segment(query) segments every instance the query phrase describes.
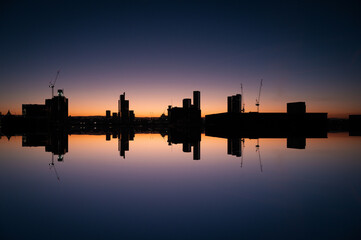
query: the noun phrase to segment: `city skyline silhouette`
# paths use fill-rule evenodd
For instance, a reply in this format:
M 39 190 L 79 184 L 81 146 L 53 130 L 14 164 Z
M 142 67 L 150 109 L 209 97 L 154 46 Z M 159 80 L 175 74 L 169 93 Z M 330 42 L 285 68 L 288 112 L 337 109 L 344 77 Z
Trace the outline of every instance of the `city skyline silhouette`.
M 226 111 L 223 101 L 225 97 L 240 93 L 240 84 L 243 84 L 246 111 L 256 111 L 256 101 L 260 79 L 264 79 L 260 110 L 264 112 L 285 112 L 285 102 L 306 101 L 310 112 L 328 112 L 330 117 L 347 118 L 348 114 L 361 114 L 361 82 L 361 59 L 359 43 L 361 39 L 359 15 L 360 5 L 357 1 L 323 3 L 319 2 L 307 3 L 296 2 L 278 3 L 261 2 L 244 3 L 236 1 L 125 1 L 100 3 L 96 1 L 79 2 L 65 1 L 55 3 L 18 1 L 2 4 L 0 27 L 3 36 L 0 40 L 0 62 L 2 66 L 0 73 L 0 110 L 4 115 L 8 110 L 20 115 L 22 103 L 42 103 L 43 99 L 51 96 L 49 85 L 60 68 L 60 72 L 55 88 L 64 89 L 66 95 L 71 99 L 70 116 L 103 115 L 104 108 L 116 112 L 117 104 L 114 100 L 124 91 L 132 101 L 131 107 L 140 117 L 154 117 L 166 112 L 168 104 L 180 107 L 183 96 L 196 89 L 202 92 L 202 116 L 213 113 Z
M 253 239 L 361 239 L 361 147 L 361 0 L 304 1 L 180 0 L 23 0 L 5 1 L 0 2 L 0 184 L 1 198 L 0 239 L 68 239 L 187 240 Z

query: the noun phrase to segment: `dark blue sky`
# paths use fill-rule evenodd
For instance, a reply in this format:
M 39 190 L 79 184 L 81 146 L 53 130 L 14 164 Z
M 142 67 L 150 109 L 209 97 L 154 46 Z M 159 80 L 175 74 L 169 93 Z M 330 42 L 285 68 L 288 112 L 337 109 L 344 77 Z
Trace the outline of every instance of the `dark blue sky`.
M 286 101 L 306 101 L 309 111 L 322 111 L 341 116 L 351 113 L 361 113 L 361 10 L 360 3 L 347 1 L 330 2 L 298 1 L 245 3 L 240 1 L 119 1 L 115 2 L 97 1 L 9 1 L 0 5 L 0 111 L 5 112 L 9 109 L 20 114 L 21 103 L 41 103 L 45 97 L 49 97 L 48 82 L 53 79 L 57 70 L 62 69 L 57 87 L 63 88 L 70 101 L 70 114 L 76 115 L 93 114 L 103 114 L 106 109 L 115 110 L 119 93 L 126 91 L 132 108 L 137 115 L 161 114 L 169 104 L 180 105 L 182 97 L 191 97 L 191 90 L 202 90 L 202 108 L 204 113 L 224 111 L 226 107 L 226 96 L 239 92 L 239 84 L 244 83 L 246 111 L 255 111 L 254 103 L 260 79 L 264 79 L 261 102 L 261 111 L 285 111 Z

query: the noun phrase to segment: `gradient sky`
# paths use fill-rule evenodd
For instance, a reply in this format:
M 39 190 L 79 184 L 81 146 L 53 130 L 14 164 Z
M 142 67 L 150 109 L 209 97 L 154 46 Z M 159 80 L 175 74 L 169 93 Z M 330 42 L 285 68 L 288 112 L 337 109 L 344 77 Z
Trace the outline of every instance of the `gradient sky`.
M 51 96 L 49 81 L 54 79 L 57 70 L 62 69 L 55 88 L 62 88 L 69 99 L 69 115 L 104 115 L 107 109 L 116 111 L 119 94 L 126 91 L 126 98 L 130 100 L 130 108 L 135 111 L 136 116 L 158 116 L 164 112 L 169 104 L 180 106 L 183 98 L 192 97 L 192 90 L 201 90 L 202 115 L 226 111 L 226 97 L 240 92 L 240 83 L 243 83 L 246 111 L 256 111 L 255 102 L 261 77 L 263 82 L 260 110 L 264 112 L 286 111 L 286 102 L 305 101 L 309 112 L 328 112 L 330 117 L 345 117 L 349 114 L 361 114 L 361 3 L 346 1 L 316 3 L 312 1 L 259 2 L 245 3 L 238 1 L 115 1 L 118 3 L 103 1 L 2 1 L 0 7 L 0 110 L 4 115 L 9 109 L 14 113 L 21 114 L 21 103 L 44 103 L 44 99 Z

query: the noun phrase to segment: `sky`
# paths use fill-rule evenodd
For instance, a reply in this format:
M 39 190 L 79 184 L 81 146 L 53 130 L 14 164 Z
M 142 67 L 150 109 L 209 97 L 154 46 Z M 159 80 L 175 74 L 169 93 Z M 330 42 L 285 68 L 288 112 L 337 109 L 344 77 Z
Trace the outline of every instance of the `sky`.
M 251 1 L 247 3 L 240 1 L 132 1 L 0 1 L 0 110 L 4 115 L 9 109 L 12 113 L 21 114 L 21 104 L 43 104 L 46 98 L 51 98 L 50 81 L 54 80 L 56 73 L 60 68 L 60 73 L 54 89 L 64 89 L 65 96 L 69 99 L 69 114 L 73 116 L 104 115 L 106 110 L 117 111 L 118 96 L 126 91 L 126 97 L 130 102 L 130 107 L 138 117 L 150 116 L 155 117 L 165 113 L 168 105 L 181 106 L 183 98 L 191 98 L 194 90 L 200 90 L 202 115 L 225 112 L 227 107 L 227 96 L 239 93 L 242 82 L 245 111 L 256 111 L 255 105 L 261 78 L 263 82 L 260 103 L 260 112 L 286 112 L 286 102 L 305 101 L 308 112 L 327 112 L 329 117 L 346 117 L 350 114 L 361 114 L 361 3 L 354 1 L 264 1 Z

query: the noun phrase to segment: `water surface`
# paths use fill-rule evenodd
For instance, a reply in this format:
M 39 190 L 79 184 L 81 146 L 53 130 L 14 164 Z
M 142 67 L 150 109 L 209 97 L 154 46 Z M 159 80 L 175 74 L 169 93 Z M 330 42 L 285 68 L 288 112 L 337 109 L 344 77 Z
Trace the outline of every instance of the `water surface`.
M 0 186 L 1 194 L 0 239 L 283 239 L 361 239 L 361 137 L 351 137 L 346 133 L 329 133 L 327 138 L 307 138 L 305 149 L 287 148 L 287 139 L 246 139 L 240 143 L 241 157 L 227 154 L 227 139 L 210 137 L 202 134 L 200 145 L 200 160 L 193 160 L 193 153 L 187 152 L 182 144 L 168 144 L 167 139 L 159 134 L 135 134 L 134 140 L 129 142 L 129 151 L 125 151 L 125 158 L 120 156 L 118 138 L 111 138 L 108 142 L 105 135 L 68 135 L 68 151 L 60 163 L 55 154 L 54 165 L 51 165 L 52 153 L 45 151 L 45 147 L 22 147 L 23 136 L 12 136 L 9 141 L 4 135 L 0 140 Z

